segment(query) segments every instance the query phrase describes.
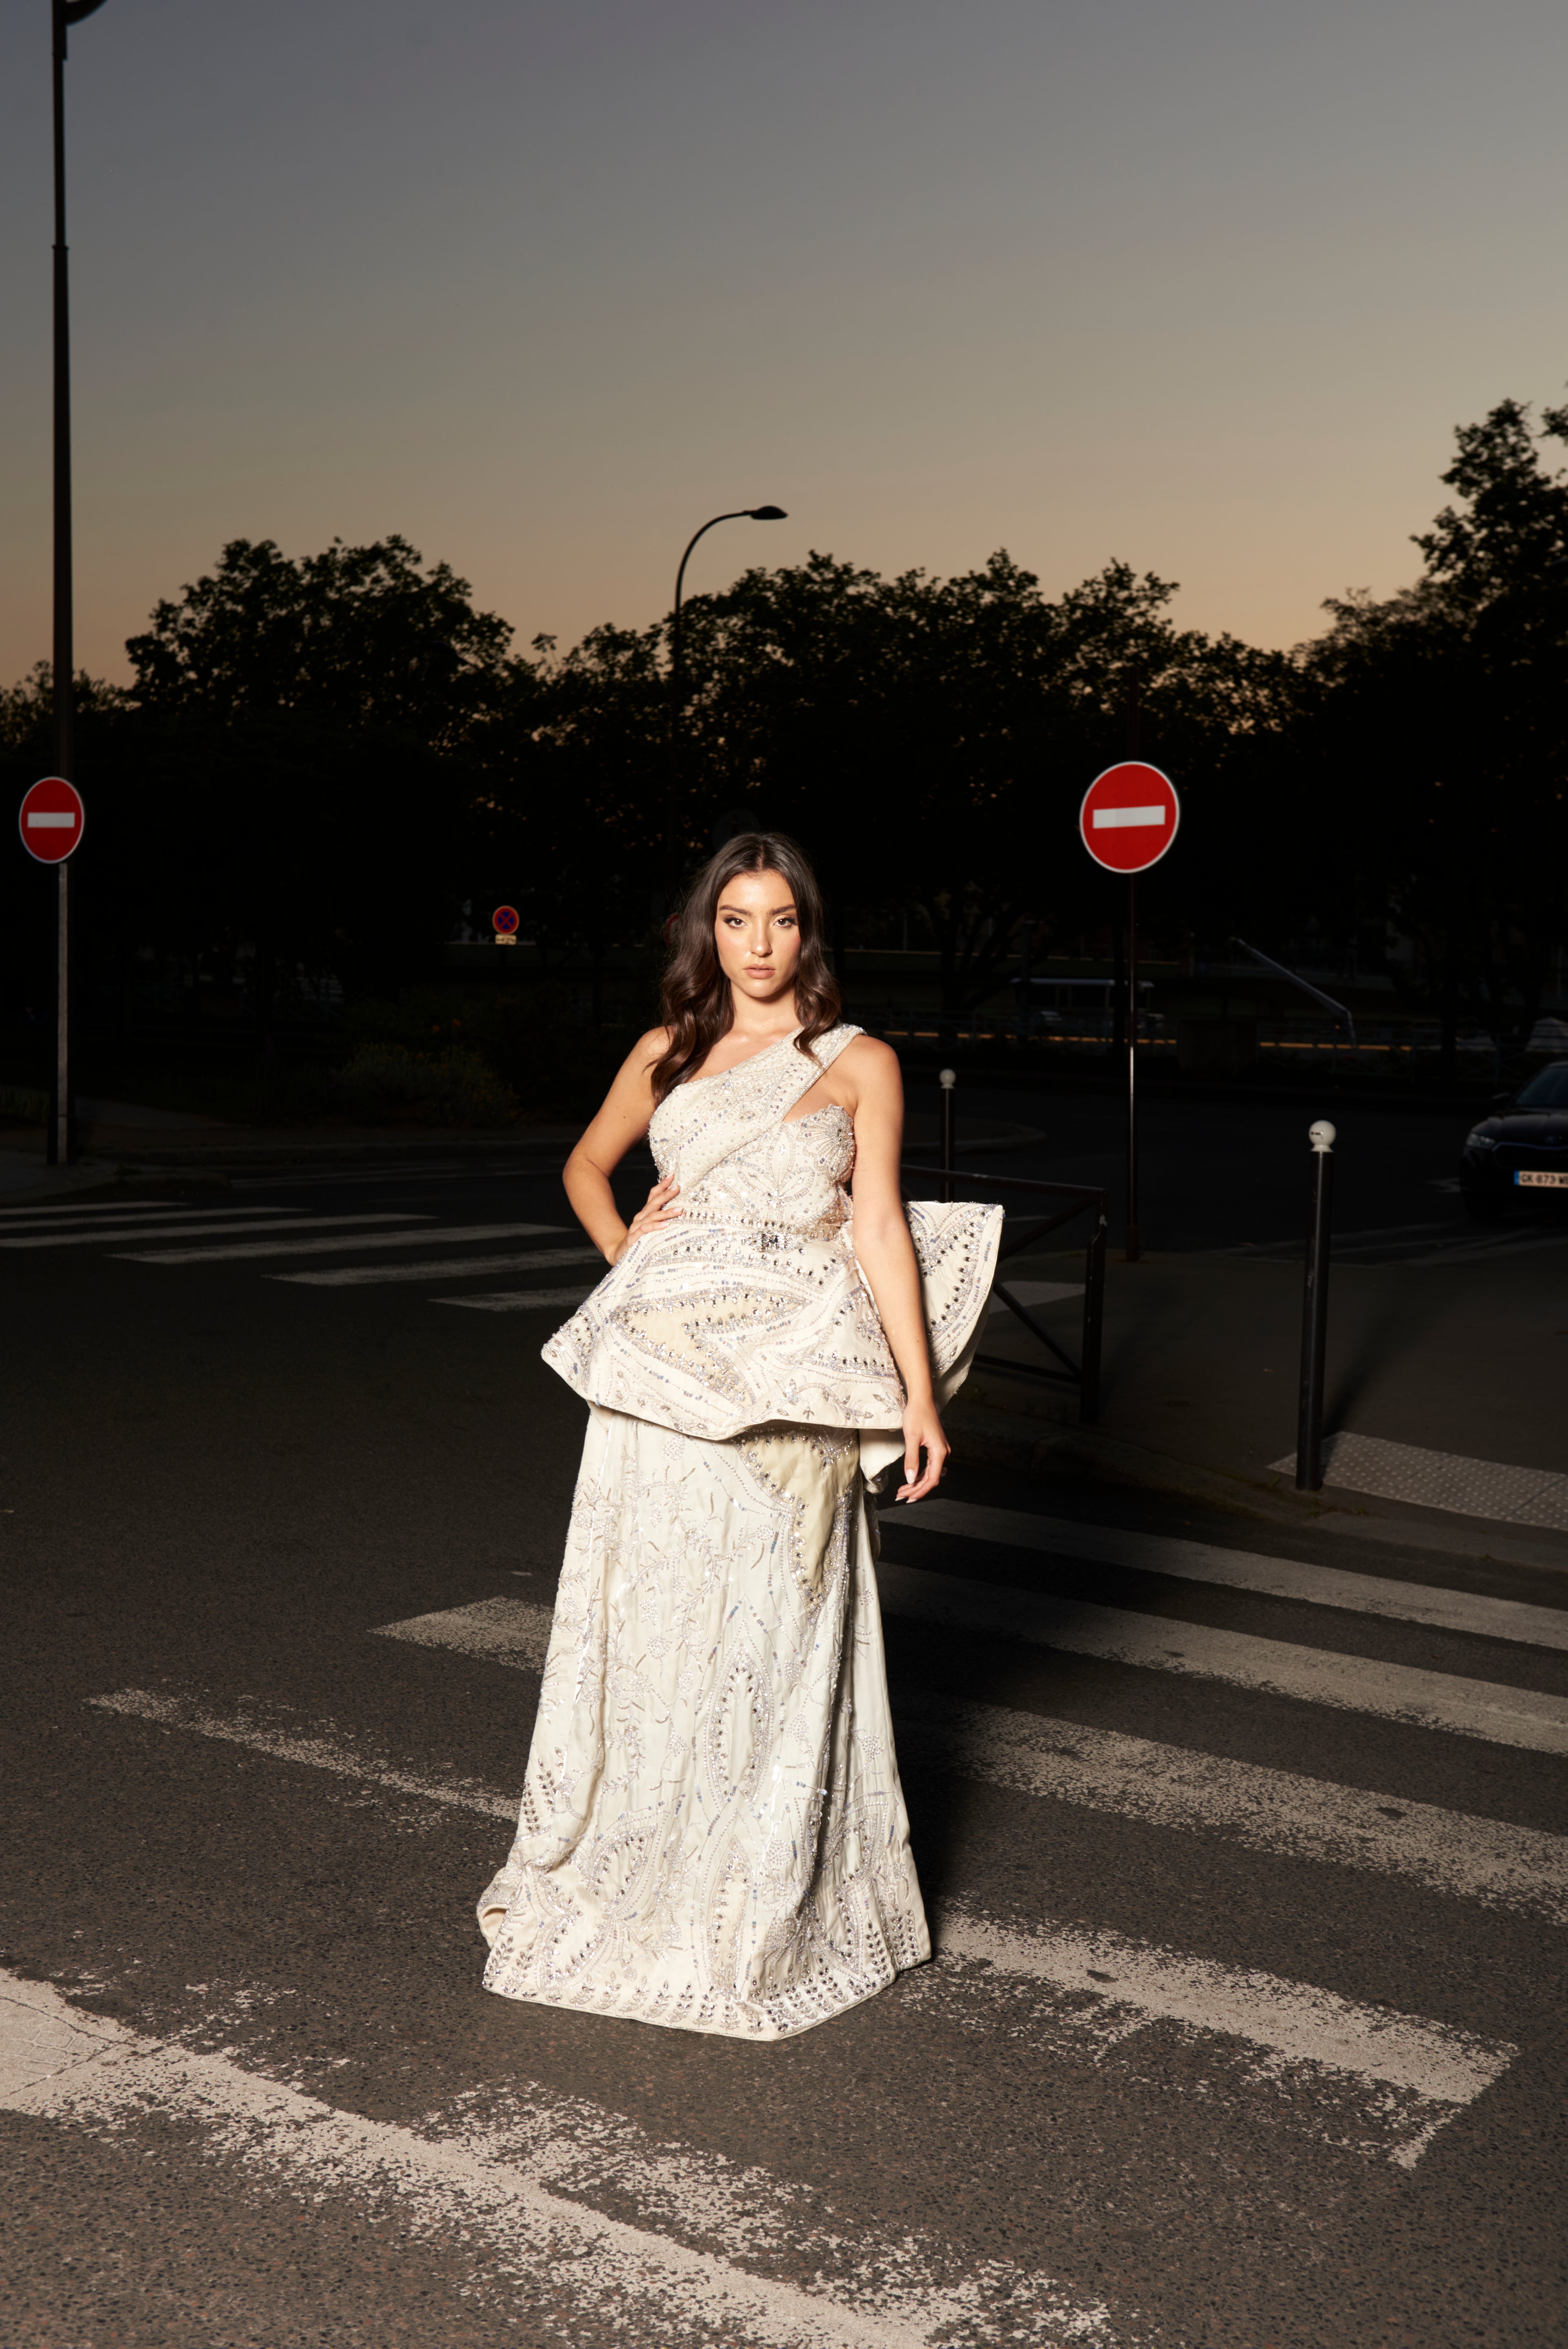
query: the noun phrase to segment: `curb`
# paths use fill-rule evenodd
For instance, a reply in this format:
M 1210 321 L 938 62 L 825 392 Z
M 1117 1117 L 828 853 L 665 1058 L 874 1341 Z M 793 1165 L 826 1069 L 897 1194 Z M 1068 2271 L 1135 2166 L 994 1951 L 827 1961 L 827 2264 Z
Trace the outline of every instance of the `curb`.
M 954 1402 L 942 1414 L 963 1464 L 1000 1468 L 1036 1483 L 1073 1475 L 1112 1487 L 1129 1486 L 1199 1502 L 1305 1531 L 1314 1527 L 1375 1545 L 1461 1557 L 1470 1560 L 1568 1574 L 1568 1541 L 1533 1527 L 1439 1511 L 1419 1516 L 1348 1487 L 1330 1486 L 1315 1494 L 1299 1493 L 1277 1474 L 1263 1484 L 1170 1455 L 1074 1423 L 1047 1422 L 975 1403 Z
M 406 1157 L 523 1155 L 540 1151 L 559 1152 L 569 1149 L 578 1137 L 579 1128 L 556 1133 L 547 1130 L 525 1141 L 498 1134 L 494 1139 L 446 1135 L 438 1128 L 405 1140 L 235 1143 L 170 1149 L 156 1146 L 114 1154 L 119 1165 L 147 1174 L 176 1169 L 284 1164 L 322 1164 L 342 1160 L 395 1164 Z
M 27 1188 L 0 1193 L 0 1210 L 54 1205 L 65 1207 L 78 1197 L 101 1199 L 106 1192 L 116 1192 L 129 1198 L 172 1190 L 182 1195 L 194 1190 L 226 1191 L 231 1187 L 228 1174 L 221 1170 L 197 1167 L 141 1169 L 120 1162 L 90 1170 L 86 1180 L 65 1185 L 45 1181 Z
M 1076 1423 L 1047 1422 L 980 1403 L 958 1402 L 944 1411 L 944 1419 L 954 1434 L 963 1436 L 963 1458 L 1045 1482 L 1065 1472 L 1205 1501 L 1281 1522 L 1311 1524 L 1329 1507 L 1321 1495 L 1300 1495 L 1275 1478 L 1263 1485 L 1152 1450 Z

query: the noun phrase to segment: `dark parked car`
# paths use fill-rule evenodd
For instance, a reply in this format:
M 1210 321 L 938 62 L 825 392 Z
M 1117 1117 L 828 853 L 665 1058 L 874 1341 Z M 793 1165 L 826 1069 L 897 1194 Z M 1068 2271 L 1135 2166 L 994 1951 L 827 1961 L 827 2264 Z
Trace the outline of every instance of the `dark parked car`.
M 1460 1194 L 1467 1213 L 1477 1221 L 1493 1221 L 1503 1216 L 1510 1205 L 1568 1207 L 1568 1061 L 1553 1062 L 1528 1081 L 1513 1098 L 1501 1097 L 1498 1111 L 1477 1124 L 1467 1137 L 1461 1162 Z

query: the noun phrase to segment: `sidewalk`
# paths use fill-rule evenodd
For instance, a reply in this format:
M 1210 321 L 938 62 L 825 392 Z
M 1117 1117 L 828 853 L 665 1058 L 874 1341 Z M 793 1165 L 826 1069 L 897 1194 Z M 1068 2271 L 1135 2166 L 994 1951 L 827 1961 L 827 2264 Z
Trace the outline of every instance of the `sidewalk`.
M 1414 1461 L 1404 1477 L 1367 1470 L 1393 1448 L 1548 1473 L 1511 1481 L 1527 1493 L 1518 1516 L 1506 1497 L 1485 1504 L 1511 1512 L 1483 1521 L 1532 1563 L 1568 1565 L 1568 1420 L 1563 1394 L 1568 1367 L 1568 1237 L 1486 1262 L 1335 1267 L 1331 1277 L 1325 1428 L 1378 1441 L 1345 1449 L 1345 1481 L 1315 1496 L 1294 1492 L 1302 1293 L 1300 1265 L 1212 1254 L 1170 1255 L 1108 1264 L 1101 1406 L 1098 1427 L 1080 1428 L 1075 1391 L 977 1369 L 948 1416 L 965 1452 L 1040 1476 L 1072 1473 L 1185 1492 L 1270 1515 L 1319 1516 L 1325 1509 L 1406 1521 L 1438 1536 L 1456 1530 L 1472 1549 L 1480 1518 L 1418 1496 L 1466 1488 Z M 1045 1353 L 1005 1308 L 995 1309 L 981 1351 L 1037 1363 Z M 1081 1283 L 1082 1256 L 1063 1254 L 1010 1262 L 1008 1278 Z M 1082 1300 L 1075 1294 L 1031 1309 L 1076 1357 Z M 1471 1488 L 1506 1493 L 1510 1481 L 1470 1477 Z
M 78 1119 L 79 1164 L 65 1170 L 46 1165 L 45 1130 L 13 1125 L 0 1130 L 0 1194 L 9 1205 L 25 1205 L 34 1190 L 40 1198 L 105 1187 L 137 1176 L 221 1180 L 230 1170 L 282 1164 L 317 1165 L 341 1160 L 397 1163 L 406 1159 L 527 1156 L 538 1153 L 566 1154 L 582 1132 L 580 1123 L 486 1129 L 395 1126 L 252 1129 L 180 1113 L 138 1110 L 130 1104 L 104 1103 L 108 1117 Z

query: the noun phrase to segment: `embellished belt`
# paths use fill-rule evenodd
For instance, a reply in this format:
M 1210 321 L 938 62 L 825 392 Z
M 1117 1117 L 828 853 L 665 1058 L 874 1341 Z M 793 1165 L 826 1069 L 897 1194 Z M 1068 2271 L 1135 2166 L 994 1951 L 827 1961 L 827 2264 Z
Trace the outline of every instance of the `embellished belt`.
M 830 1242 L 847 1231 L 851 1219 L 847 1206 L 810 1223 L 794 1223 L 781 1217 L 762 1216 L 746 1211 L 686 1206 L 683 1219 L 686 1231 L 717 1227 L 726 1231 L 747 1232 L 794 1241 Z M 681 1226 L 665 1226 L 663 1233 L 673 1236 L 680 1232 Z

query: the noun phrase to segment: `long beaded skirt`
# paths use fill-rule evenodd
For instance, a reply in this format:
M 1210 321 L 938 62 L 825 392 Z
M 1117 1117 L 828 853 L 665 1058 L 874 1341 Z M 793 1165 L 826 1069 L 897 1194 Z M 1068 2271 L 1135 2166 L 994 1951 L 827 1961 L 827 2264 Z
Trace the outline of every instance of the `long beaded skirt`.
M 713 1443 L 595 1407 L 588 1429 L 513 1848 L 479 1903 L 490 1952 L 484 1985 L 506 1997 L 758 2041 L 795 2034 L 862 2002 L 931 1953 L 894 1753 L 876 1588 L 874 1521 L 853 1432 L 779 1425 Z

